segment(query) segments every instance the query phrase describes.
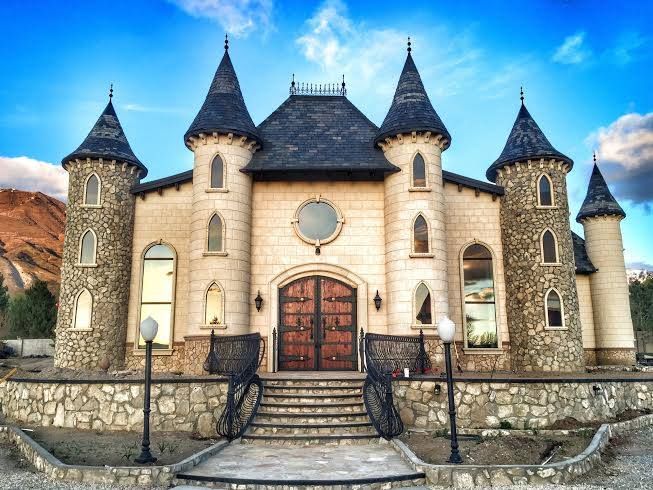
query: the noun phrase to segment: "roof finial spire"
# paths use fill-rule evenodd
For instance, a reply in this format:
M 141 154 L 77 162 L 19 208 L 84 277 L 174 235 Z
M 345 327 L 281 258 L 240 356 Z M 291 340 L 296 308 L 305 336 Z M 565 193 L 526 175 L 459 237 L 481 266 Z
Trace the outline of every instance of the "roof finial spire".
M 110 102 L 112 101 L 113 93 L 113 83 L 111 83 L 110 86 L 109 96 Z
M 520 98 L 522 106 L 524 105 L 524 95 L 523 86 L 521 86 L 520 89 Z
M 593 151 L 593 160 L 595 165 L 597 164 L 597 160 L 596 151 Z
M 228 51 L 229 47 L 229 44 L 228 35 L 229 34 L 225 33 L 225 40 L 224 47 L 225 51 Z
M 408 35 L 407 50 L 409 54 L 410 54 L 412 50 L 411 45 L 410 35 L 409 37 Z

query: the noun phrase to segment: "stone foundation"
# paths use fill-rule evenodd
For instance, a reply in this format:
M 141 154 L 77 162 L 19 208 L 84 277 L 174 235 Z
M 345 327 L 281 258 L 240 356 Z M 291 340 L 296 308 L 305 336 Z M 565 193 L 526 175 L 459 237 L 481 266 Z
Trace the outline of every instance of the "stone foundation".
M 636 364 L 636 353 L 635 349 L 613 348 L 605 348 L 603 349 L 596 349 L 597 365 L 609 365 L 630 366 Z
M 509 371 L 511 366 L 510 355 L 510 345 L 503 342 L 502 349 L 490 352 L 486 349 L 478 349 L 476 353 L 473 349 L 464 349 L 464 344 L 458 341 L 455 346 L 455 351 L 452 349 L 453 362 L 455 367 L 459 365 L 464 372 L 481 372 L 504 371 Z M 444 371 L 444 349 L 443 344 L 438 337 L 425 336 L 425 347 L 431 361 L 435 373 Z
M 597 366 L 597 359 L 596 350 L 594 349 L 584 349 L 584 352 L 585 366 Z

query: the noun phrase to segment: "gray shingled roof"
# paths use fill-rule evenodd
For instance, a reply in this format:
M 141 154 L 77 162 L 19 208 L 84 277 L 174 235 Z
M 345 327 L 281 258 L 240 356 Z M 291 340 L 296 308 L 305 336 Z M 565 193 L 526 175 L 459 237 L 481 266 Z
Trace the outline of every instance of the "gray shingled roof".
M 597 270 L 592 263 L 587 253 L 585 245 L 585 240 L 572 231 L 572 238 L 576 272 L 578 274 L 590 274 L 596 272 Z
M 141 178 L 146 176 L 148 171 L 144 164 L 136 157 L 131 148 L 112 104 L 111 99 L 93 127 L 83 142 L 77 149 L 62 160 L 62 165 L 64 165 L 72 160 L 91 158 L 96 159 L 101 158 L 105 160 L 114 160 L 122 162 L 126 162 L 137 167 L 142 170 Z
M 321 96 L 292 95 L 257 127 L 263 141 L 263 148 L 255 153 L 252 159 L 242 170 L 247 173 L 310 172 L 322 171 L 367 173 L 374 172 L 382 177 L 386 172 L 394 172 L 399 169 L 387 161 L 381 150 L 374 147 L 373 140 L 378 128 L 344 96 Z
M 200 110 L 184 136 L 184 142 L 188 143 L 188 137 L 197 136 L 201 133 L 210 134 L 214 132 L 231 133 L 248 137 L 260 143 L 261 140 L 245 104 L 236 74 L 227 49 L 217 69 L 205 100 Z
M 432 106 L 412 57 L 409 52 L 399 80 L 391 106 L 375 138 L 375 144 L 390 136 L 403 133 L 409 133 L 413 131 L 422 132 L 430 131 L 436 135 L 440 134 L 448 140 L 446 148 L 450 145 L 451 137 L 444 124 Z
M 578 214 L 576 218 L 576 222 L 580 222 L 585 218 L 606 215 L 611 215 L 625 217 L 626 214 L 611 193 L 597 165 L 595 163 L 589 183 L 587 194 Z
M 543 133 L 526 108 L 522 103 L 513 127 L 503 150 L 499 157 L 489 168 L 486 173 L 487 179 L 493 182 L 496 180 L 497 170 L 513 163 L 529 159 L 550 158 L 561 160 L 569 164 L 570 168 L 573 166 L 573 161 L 568 157 L 556 150 L 551 144 Z

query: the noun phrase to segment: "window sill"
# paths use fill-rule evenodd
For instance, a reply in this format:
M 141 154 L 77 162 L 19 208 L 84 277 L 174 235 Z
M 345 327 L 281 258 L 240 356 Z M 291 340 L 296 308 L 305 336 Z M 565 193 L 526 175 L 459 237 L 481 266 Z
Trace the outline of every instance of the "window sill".
M 545 205 L 538 205 L 537 204 L 536 209 L 556 209 L 559 207 L 556 205 L 549 205 L 551 206 Z
M 68 331 L 71 332 L 91 332 L 94 330 L 91 328 L 69 328 Z
M 104 206 L 100 205 L 83 204 L 79 207 L 83 208 L 90 209 L 100 209 Z
M 228 253 L 226 252 L 205 252 L 204 251 L 203 256 L 228 256 Z
M 429 325 L 421 324 L 423 325 L 414 324 L 409 328 L 416 330 L 424 329 L 433 330 L 437 330 L 437 325 L 433 324 L 427 324 Z
M 436 255 L 432 253 L 410 253 L 409 256 L 411 258 L 432 258 Z
M 541 262 L 540 265 L 542 266 L 559 267 L 563 265 L 563 264 L 559 262 L 553 263 L 549 263 Z
M 199 326 L 200 329 L 205 330 L 210 330 L 214 329 L 219 330 L 227 330 L 227 326 L 223 324 L 216 325 L 214 324 L 203 324 Z
M 467 355 L 499 355 L 504 354 L 505 351 L 500 347 L 496 348 L 479 348 L 463 347 L 463 353 Z
M 161 356 L 169 356 L 173 354 L 174 350 L 175 349 L 152 349 L 152 355 L 154 356 L 158 355 Z M 133 350 L 133 354 L 137 356 L 145 356 L 146 352 L 145 348 L 141 349 L 135 349 Z
M 97 263 L 91 264 L 84 264 L 78 263 L 74 265 L 76 266 L 74 267 L 81 268 L 96 268 L 98 267 Z
M 204 191 L 207 193 L 228 193 L 229 191 L 228 189 L 224 188 L 208 188 Z
M 429 187 L 411 187 L 407 190 L 410 192 L 431 192 L 433 188 Z
M 568 328 L 563 326 L 564 327 L 555 327 L 545 326 L 545 330 L 548 331 L 564 331 L 568 330 Z

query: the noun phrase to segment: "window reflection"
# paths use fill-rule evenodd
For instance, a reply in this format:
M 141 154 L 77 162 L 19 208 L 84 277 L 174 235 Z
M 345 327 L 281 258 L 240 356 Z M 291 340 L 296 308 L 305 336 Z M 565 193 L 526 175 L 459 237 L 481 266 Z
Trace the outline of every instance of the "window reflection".
M 313 240 L 324 240 L 330 237 L 335 233 L 338 223 L 338 216 L 336 211 L 331 205 L 323 201 L 318 202 L 311 202 L 302 207 L 298 216 L 298 224 L 300 232 L 307 238 Z
M 414 226 L 414 233 L 413 235 L 414 239 L 413 248 L 415 253 L 429 253 L 428 227 L 427 223 L 425 219 L 421 214 L 415 219 Z
M 207 250 L 210 252 L 219 252 L 223 251 L 223 227 L 222 220 L 219 215 L 215 214 L 211 219 L 209 223 L 208 230 L 208 239 Z
M 557 263 L 558 261 L 556 240 L 552 232 L 548 230 L 543 233 L 542 239 L 542 247 L 543 263 Z
M 78 329 L 87 329 L 91 328 L 92 302 L 92 296 L 88 290 L 84 289 L 77 297 L 75 309 L 75 316 L 73 328 Z
M 149 248 L 145 254 L 143 263 L 140 321 L 150 316 L 159 323 L 157 335 L 153 342 L 153 349 L 167 349 L 171 347 L 171 337 L 172 307 L 175 277 L 174 272 L 174 253 L 168 245 L 158 244 Z M 144 348 L 145 343 L 139 334 L 139 348 Z
M 207 291 L 205 305 L 205 325 L 217 325 L 215 326 L 223 325 L 224 321 L 224 295 L 222 289 L 214 282 Z
M 90 205 L 99 205 L 99 178 L 94 174 L 88 178 L 86 185 L 85 196 L 85 204 Z
M 79 263 L 81 264 L 90 265 L 95 264 L 96 246 L 96 238 L 94 234 L 91 230 L 85 232 L 82 238 Z
M 415 322 L 416 325 L 432 325 L 431 300 L 430 290 L 428 288 L 424 283 L 421 283 L 416 290 L 415 295 L 415 313 L 416 311 Z
M 467 346 L 471 348 L 498 348 L 496 317 L 495 292 L 494 288 L 492 256 L 490 252 L 485 246 L 478 244 L 473 244 L 466 249 L 463 255 L 464 309 L 467 339 Z
M 425 162 L 421 154 L 418 153 L 415 157 L 413 161 L 413 166 L 412 171 L 413 181 L 412 183 L 413 187 L 426 187 L 426 175 Z
M 554 290 L 550 290 L 547 295 L 546 304 L 547 323 L 549 327 L 563 327 L 563 323 L 562 308 L 561 300 L 559 294 Z
M 539 180 L 538 187 L 539 185 L 539 204 L 542 206 L 552 206 L 552 193 L 551 182 L 546 175 L 542 175 Z
M 211 188 L 224 188 L 224 164 L 222 159 L 218 154 L 213 160 L 211 166 Z

